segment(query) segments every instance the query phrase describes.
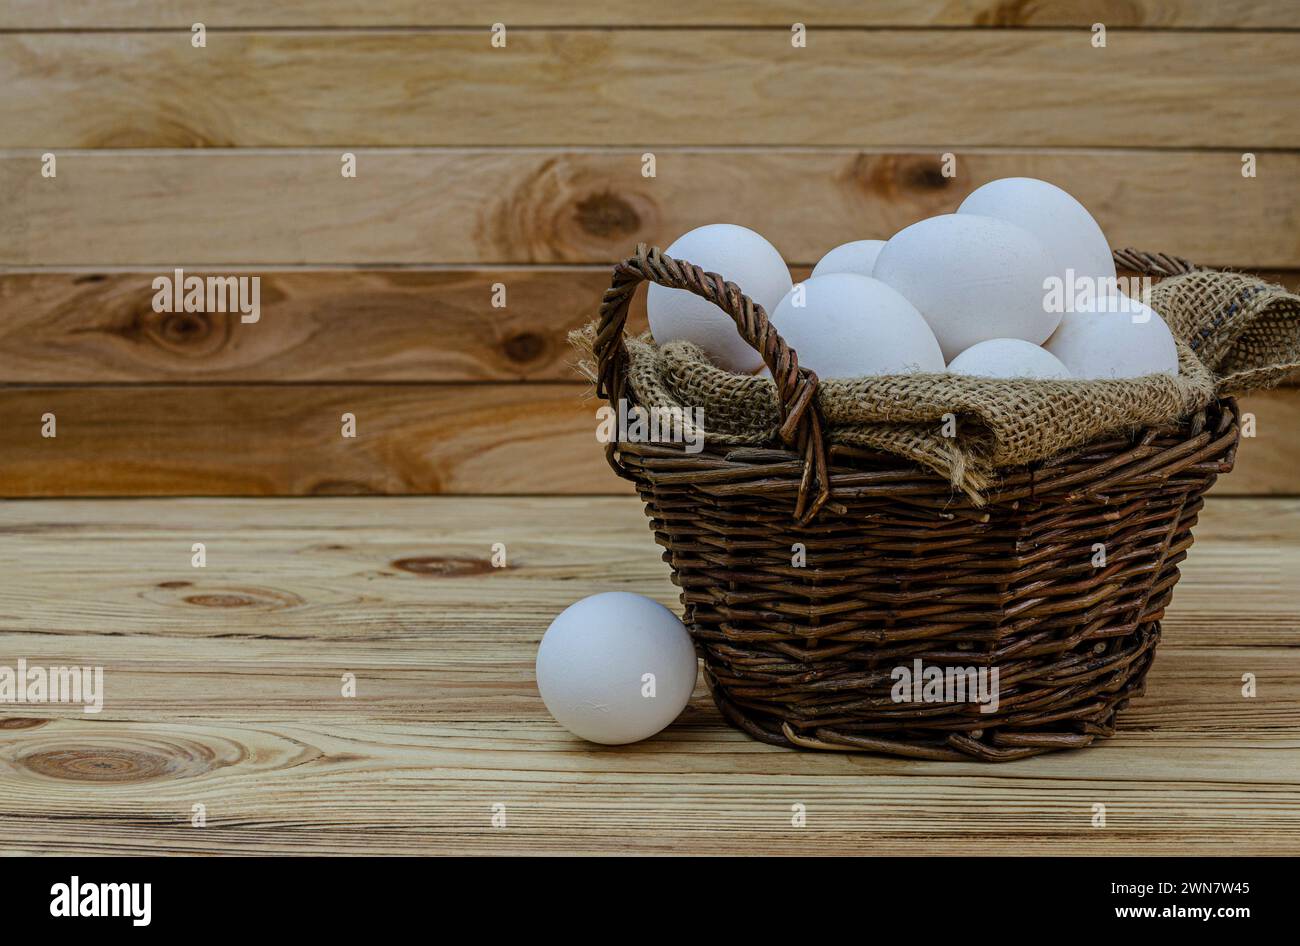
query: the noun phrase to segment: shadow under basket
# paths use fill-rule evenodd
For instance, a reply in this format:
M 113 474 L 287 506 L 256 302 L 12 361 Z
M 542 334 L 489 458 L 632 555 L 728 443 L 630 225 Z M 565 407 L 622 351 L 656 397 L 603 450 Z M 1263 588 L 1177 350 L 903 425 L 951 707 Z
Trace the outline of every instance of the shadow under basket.
M 1084 747 L 1115 732 L 1116 713 L 1141 694 L 1205 492 L 1233 464 L 1240 426 L 1235 401 L 1222 399 L 1178 423 L 1114 437 L 1004 475 L 982 507 L 954 492 L 948 480 L 897 457 L 824 444 L 812 394 L 817 382 L 771 329 L 762 310 L 720 278 L 651 250 L 620 264 L 602 310 L 596 345 L 601 397 L 633 403 L 622 332 L 632 291 L 643 279 L 693 291 L 720 305 L 772 369 L 787 422 L 782 442 L 765 449 L 708 446 L 695 455 L 674 444 L 614 443 L 606 451 L 615 472 L 635 483 L 685 606 L 684 619 L 703 658 L 705 678 L 718 708 L 732 724 L 764 743 L 807 749 L 874 752 L 931 760 L 1009 761 L 1054 750 Z M 973 703 L 980 669 L 988 682 L 995 668 L 997 702 Z M 938 701 L 926 699 L 924 681 L 941 677 Z M 923 671 L 915 690 L 898 669 Z

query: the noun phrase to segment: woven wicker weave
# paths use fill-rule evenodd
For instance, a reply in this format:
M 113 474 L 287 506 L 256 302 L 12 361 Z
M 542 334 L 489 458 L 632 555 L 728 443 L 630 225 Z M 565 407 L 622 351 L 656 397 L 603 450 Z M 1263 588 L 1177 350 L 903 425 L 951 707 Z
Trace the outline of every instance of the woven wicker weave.
M 925 759 L 1007 761 L 1058 749 L 1082 747 L 1114 732 L 1116 713 L 1141 692 L 1205 490 L 1233 464 L 1238 435 L 1237 405 L 1226 398 L 1178 424 L 1099 442 L 1028 470 L 1009 471 L 982 508 L 955 494 L 947 481 L 894 457 L 826 444 L 814 399 L 817 381 L 770 326 L 763 309 L 719 277 L 645 247 L 615 268 L 595 339 L 600 397 L 632 402 L 623 332 L 632 293 L 645 280 L 694 292 L 724 309 L 771 370 L 783 407 L 781 441 L 765 449 L 709 448 L 693 455 L 673 444 L 611 443 L 606 453 L 615 471 L 636 484 L 685 605 L 685 620 L 704 659 L 706 681 L 720 710 L 733 724 L 762 742 L 809 749 L 879 752 Z M 895 702 L 893 671 L 920 660 L 925 667 L 999 669 L 999 707 L 990 714 L 971 702 Z M 1119 264 L 1154 276 L 1188 269 L 1183 260 L 1124 251 L 1115 255 Z M 807 551 L 802 566 L 794 561 L 797 544 Z

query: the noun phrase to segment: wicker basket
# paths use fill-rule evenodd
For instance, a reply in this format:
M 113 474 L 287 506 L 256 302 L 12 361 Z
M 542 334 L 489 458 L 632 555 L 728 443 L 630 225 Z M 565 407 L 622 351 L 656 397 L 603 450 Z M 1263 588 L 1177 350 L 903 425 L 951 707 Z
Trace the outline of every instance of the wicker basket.
M 769 325 L 765 312 L 719 276 L 644 248 L 617 266 L 601 309 L 594 349 L 598 363 L 598 394 L 611 402 L 632 398 L 623 329 L 632 295 L 642 280 L 693 292 L 723 308 L 770 368 L 783 406 L 780 441 L 762 449 L 709 447 L 694 455 L 674 444 L 610 443 L 606 454 L 616 473 L 635 482 L 682 597 L 687 624 L 704 659 L 705 678 L 719 710 L 736 726 L 764 743 L 809 749 L 877 752 L 923 759 L 1005 761 L 1089 744 L 1114 732 L 1117 712 L 1141 692 L 1206 490 L 1233 465 L 1239 430 L 1236 402 L 1225 398 L 1178 424 L 1105 440 L 1029 468 L 1007 472 L 985 506 L 974 506 L 941 477 L 895 457 L 826 444 L 813 396 L 818 382 Z M 969 701 L 895 700 L 898 667 L 998 671 L 996 711 Z M 1188 268 L 1181 259 L 1116 252 L 1120 265 L 1161 276 Z M 791 561 L 796 542 L 806 548 L 806 566 Z

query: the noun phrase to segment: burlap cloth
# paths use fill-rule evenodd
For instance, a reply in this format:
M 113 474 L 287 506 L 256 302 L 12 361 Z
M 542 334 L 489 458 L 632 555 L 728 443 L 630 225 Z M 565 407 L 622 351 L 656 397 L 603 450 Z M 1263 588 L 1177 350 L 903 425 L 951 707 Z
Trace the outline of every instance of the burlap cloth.
M 1153 375 L 1133 380 L 995 380 L 944 374 L 893 375 L 850 380 L 821 380 L 816 398 L 831 442 L 879 450 L 907 458 L 942 475 L 977 502 L 998 479 L 998 471 L 1044 460 L 1105 436 L 1178 421 L 1221 396 L 1272 386 L 1300 366 L 1300 296 L 1246 274 L 1201 270 L 1164 279 L 1152 288 L 1149 304 L 1162 315 L 1178 341 L 1180 376 Z M 769 378 L 734 374 L 714 366 L 696 345 L 675 341 L 659 347 L 643 336 L 627 338 L 630 386 L 636 403 L 648 408 L 702 408 L 706 442 L 714 446 L 776 445 L 779 411 L 775 386 Z M 587 358 L 577 367 L 591 380 L 596 376 L 590 358 L 594 325 L 570 337 Z

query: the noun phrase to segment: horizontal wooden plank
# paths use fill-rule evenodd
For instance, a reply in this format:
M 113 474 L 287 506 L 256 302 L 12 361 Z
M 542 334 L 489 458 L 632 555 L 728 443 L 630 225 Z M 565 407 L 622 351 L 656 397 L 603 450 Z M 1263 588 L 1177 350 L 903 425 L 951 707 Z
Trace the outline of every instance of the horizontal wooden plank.
M 622 484 L 606 466 L 596 435 L 595 401 L 584 401 L 585 385 L 252 386 L 108 388 L 0 388 L 0 413 L 28 422 L 7 422 L 0 430 L 0 496 L 176 494 L 227 495 L 301 495 L 331 493 L 566 493 L 619 492 Z M 57 416 L 57 438 L 41 438 L 39 420 L 47 412 Z M 343 437 L 341 418 L 345 412 L 356 417 L 356 438 Z
M 105 387 L 0 387 L 0 415 L 8 420 L 0 430 L 0 496 L 229 495 L 306 495 L 328 493 L 579 494 L 628 492 L 631 488 L 610 471 L 595 436 L 597 400 L 585 398 L 586 384 L 502 384 L 466 385 L 256 385 Z M 1242 443 L 1237 470 L 1215 488 L 1225 494 L 1300 494 L 1300 443 L 1294 436 L 1300 416 L 1300 389 L 1288 388 L 1247 398 L 1242 407 L 1256 416 L 1258 436 Z M 357 437 L 344 439 L 340 419 L 346 411 L 356 417 Z M 51 412 L 57 419 L 57 438 L 41 437 L 42 417 Z
M 585 0 L 551 0 L 543 5 L 530 0 L 497 0 L 488 7 L 474 0 L 387 0 L 382 4 L 359 4 L 352 0 L 312 0 L 308 3 L 268 4 L 252 0 L 226 0 L 217 7 L 195 0 L 9 0 L 0 10 L 0 29 L 187 29 L 197 21 L 210 28 L 363 27 L 420 27 L 481 26 L 497 22 L 515 26 L 758 26 L 787 27 L 794 22 L 817 26 L 1084 26 L 1099 22 L 1114 27 L 1239 29 L 1300 26 L 1296 6 L 1283 0 L 1114 0 L 1087 4 L 1010 4 L 997 0 L 879 0 L 869 3 L 845 3 L 840 0 L 715 0 L 702 4 L 695 0 L 661 0 L 651 8 L 635 0 L 607 0 L 596 5 Z
M 197 265 L 611 263 L 630 253 L 639 241 L 665 246 L 683 232 L 704 224 L 729 220 L 765 234 L 792 264 L 813 264 L 830 248 L 853 239 L 884 238 L 925 216 L 952 212 L 975 187 L 1004 176 L 1031 176 L 1053 181 L 1077 196 L 1096 216 L 1112 244 L 1175 253 L 1208 265 L 1260 268 L 1300 268 L 1300 153 L 1259 154 L 1256 178 L 1242 178 L 1238 152 L 959 150 L 953 177 L 944 177 L 941 152 L 844 149 L 656 149 L 655 178 L 642 177 L 642 150 L 385 150 L 356 152 L 358 177 L 343 180 L 337 151 L 69 152 L 58 157 L 56 179 L 42 177 L 40 153 L 4 153 L 0 158 L 0 265 L 96 267 Z
M 757 744 L 723 726 L 698 699 L 681 722 L 649 743 L 601 751 L 580 743 L 547 720 L 492 720 L 470 724 L 415 722 L 358 723 L 345 719 L 215 724 L 189 721 L 111 724 L 81 718 L 8 731 L 0 752 L 0 821 L 9 854 L 497 854 L 892 855 L 916 851 L 921 837 L 926 855 L 1221 855 L 1289 855 L 1300 841 L 1300 807 L 1294 725 L 1241 736 L 1197 730 L 1155 734 L 1127 732 L 1098 748 L 1039 757 L 996 769 L 974 763 L 930 763 L 790 752 Z M 1096 803 L 1106 804 L 1107 828 L 1091 828 Z M 201 830 L 190 825 L 194 804 L 203 803 L 207 822 Z M 805 805 L 807 824 L 791 828 L 791 805 Z M 491 827 L 496 805 L 504 805 L 506 828 Z M 1238 666 L 1230 658 L 1216 668 L 1228 675 Z
M 546 714 L 532 678 L 536 643 L 554 614 L 578 596 L 617 587 L 675 604 L 675 593 L 634 498 L 563 498 L 49 501 L 0 503 L 0 652 L 25 656 L 31 665 L 86 663 L 105 666 L 103 712 L 91 717 L 68 705 L 31 706 L 0 721 L 0 821 L 7 853 L 673 853 L 896 854 L 925 837 L 927 853 L 1286 854 L 1300 844 L 1300 662 L 1294 589 L 1300 576 L 1300 501 L 1213 499 L 1204 510 L 1145 693 L 1123 712 L 1119 736 L 1094 748 L 997 766 L 784 751 L 756 742 L 725 726 L 701 687 L 675 725 L 649 741 L 626 747 L 589 747 L 563 731 Z M 193 540 L 209 545 L 205 570 L 188 564 Z M 508 568 L 489 566 L 492 542 L 507 544 Z M 1239 695 L 1244 672 L 1257 674 L 1258 696 Z M 356 697 L 339 695 L 343 672 L 356 674 Z M 505 804 L 508 828 L 490 828 L 494 804 Z M 1098 801 L 1107 805 L 1107 828 L 1089 827 Z M 806 806 L 807 825 L 790 827 L 790 805 Z M 194 803 L 206 806 L 207 827 L 189 826 Z
M 679 599 L 637 499 L 621 497 L 331 497 L 326 501 L 280 499 L 15 500 L 0 504 L 0 575 L 0 653 L 41 655 L 50 662 L 103 661 L 121 671 L 182 666 L 197 654 L 283 678 L 304 661 L 322 667 L 322 644 L 333 659 L 405 683 L 436 652 L 444 669 L 460 671 L 456 687 L 464 686 L 487 651 L 522 662 L 554 615 L 578 598 L 605 590 L 633 590 L 675 608 Z M 1166 644 L 1176 647 L 1284 648 L 1296 643 L 1300 578 L 1300 500 L 1212 497 L 1204 507 L 1164 631 Z M 142 711 L 171 709 L 136 702 L 119 686 L 108 712 L 139 720 Z M 455 719 L 446 702 L 469 693 L 427 696 L 434 710 Z M 506 545 L 507 568 L 489 567 L 495 541 Z M 191 567 L 192 543 L 206 544 L 207 568 Z M 194 711 L 216 713 L 215 695 Z M 161 699 L 160 678 L 148 692 Z
M 239 313 L 155 313 L 152 306 L 154 272 L 0 274 L 0 378 L 12 383 L 144 382 L 174 381 L 323 382 L 534 380 L 575 381 L 574 354 L 566 333 L 593 320 L 611 276 L 608 267 L 588 269 L 382 270 L 319 270 L 252 273 L 260 278 L 260 320 L 244 324 Z M 638 294 L 630 327 L 636 332 L 645 328 L 644 292 Z M 505 308 L 493 307 L 497 285 L 505 286 Z
M 1214 488 L 1217 493 L 1291 495 L 1300 494 L 1300 444 L 1294 447 L 1288 442 L 1296 440 L 1296 432 L 1300 430 L 1300 389 L 1293 387 L 1257 392 L 1240 400 L 1243 413 L 1253 415 L 1256 431 L 1255 438 L 1243 438 L 1238 453 L 1238 463 L 1232 474 L 1220 480 Z
M 1280 148 L 1300 146 L 1300 126 L 1285 119 L 1284 104 L 1300 97 L 1300 33 L 1115 32 L 1105 48 L 1094 48 L 1089 30 L 933 30 L 827 31 L 796 49 L 785 30 L 558 30 L 517 31 L 502 48 L 494 48 L 486 31 L 406 32 L 363 31 L 218 33 L 196 50 L 187 32 L 99 33 L 13 33 L 0 35 L 0 148 L 78 148 L 485 145 L 911 145 L 946 148 L 974 145 Z
M 154 313 L 152 306 L 154 271 L 96 273 L 56 272 L 0 274 L 0 378 L 9 383 L 50 384 L 222 381 L 259 382 L 437 382 L 576 379 L 567 333 L 593 320 L 611 273 L 604 267 L 553 269 L 409 270 L 306 270 L 259 272 L 261 316 L 256 324 L 243 324 L 238 313 Z M 645 329 L 644 292 L 636 294 L 628 327 L 635 333 Z M 1261 274 L 1295 289 L 1300 286 L 1300 270 Z M 494 286 L 505 285 L 505 308 L 493 308 Z M 806 278 L 808 266 L 792 268 L 795 279 Z

